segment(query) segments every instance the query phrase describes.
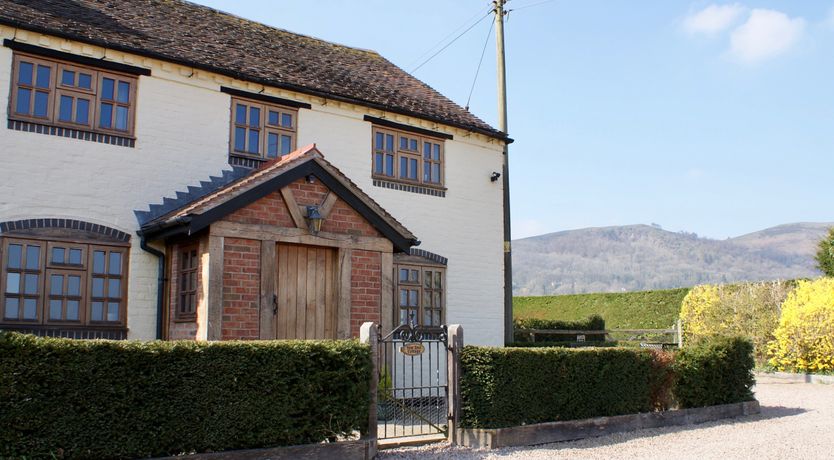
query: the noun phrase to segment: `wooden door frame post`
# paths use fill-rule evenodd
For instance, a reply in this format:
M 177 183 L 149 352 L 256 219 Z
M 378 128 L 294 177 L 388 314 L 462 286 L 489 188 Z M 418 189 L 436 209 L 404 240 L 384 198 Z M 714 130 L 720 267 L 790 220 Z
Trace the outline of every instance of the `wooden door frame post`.
M 360 343 L 366 344 L 370 346 L 370 352 L 372 363 L 371 375 L 369 389 L 370 401 L 367 432 L 363 434 L 367 438 L 369 451 L 367 458 L 376 458 L 377 450 L 378 425 L 377 408 L 377 395 L 379 378 L 378 347 L 378 339 L 379 327 L 377 323 L 373 322 L 364 322 L 360 328 Z
M 460 386 L 460 376 L 461 370 L 460 361 L 460 357 L 464 342 L 463 327 L 459 324 L 453 324 L 448 326 L 447 333 L 448 346 L 447 351 L 447 369 L 448 413 L 448 435 L 451 445 L 459 445 L 460 437 L 458 431 L 460 416 L 461 399 Z

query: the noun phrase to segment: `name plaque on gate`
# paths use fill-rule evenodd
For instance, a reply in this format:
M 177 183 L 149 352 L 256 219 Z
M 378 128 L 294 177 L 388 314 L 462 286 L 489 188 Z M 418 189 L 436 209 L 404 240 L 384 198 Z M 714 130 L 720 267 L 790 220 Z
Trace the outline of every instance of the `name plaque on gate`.
M 413 342 L 411 343 L 406 343 L 400 347 L 400 352 L 405 355 L 410 356 L 417 356 L 423 354 L 425 350 L 424 344 Z

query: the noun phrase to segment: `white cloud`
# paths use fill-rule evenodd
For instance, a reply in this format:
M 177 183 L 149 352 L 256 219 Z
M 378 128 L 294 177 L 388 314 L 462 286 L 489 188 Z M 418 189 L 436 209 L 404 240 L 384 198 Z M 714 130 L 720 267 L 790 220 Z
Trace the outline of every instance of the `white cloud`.
M 684 19 L 683 26 L 686 31 L 692 34 L 714 35 L 727 29 L 735 23 L 747 9 L 743 5 L 737 4 L 719 5 L 711 5 L 696 13 L 691 14 Z
M 730 37 L 730 55 L 741 61 L 751 63 L 775 57 L 788 51 L 800 41 L 805 29 L 805 20 L 801 18 L 791 18 L 779 11 L 764 9 L 754 9 L 745 23 L 734 30 Z

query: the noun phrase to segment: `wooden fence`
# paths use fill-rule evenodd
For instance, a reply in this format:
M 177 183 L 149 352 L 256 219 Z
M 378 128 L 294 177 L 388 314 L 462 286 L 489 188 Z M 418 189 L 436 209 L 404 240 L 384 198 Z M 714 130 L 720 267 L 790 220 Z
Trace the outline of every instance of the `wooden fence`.
M 528 335 L 531 342 L 536 342 L 537 336 L 574 336 L 576 342 L 585 342 L 587 336 L 597 335 L 603 335 L 606 341 L 612 340 L 627 341 L 639 341 L 641 347 L 650 348 L 663 348 L 664 346 L 683 347 L 683 341 L 681 327 L 681 321 L 677 320 L 675 324 L 670 328 L 666 329 L 616 329 L 594 330 L 566 330 L 544 329 L 524 329 L 523 332 Z M 666 338 L 669 340 L 658 340 L 661 338 Z

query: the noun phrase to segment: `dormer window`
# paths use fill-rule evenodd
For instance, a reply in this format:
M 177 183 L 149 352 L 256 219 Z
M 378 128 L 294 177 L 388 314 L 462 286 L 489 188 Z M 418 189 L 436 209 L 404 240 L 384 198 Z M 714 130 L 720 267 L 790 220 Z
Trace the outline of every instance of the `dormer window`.
M 375 179 L 380 179 L 430 187 L 444 187 L 444 175 L 443 140 L 418 134 L 387 128 L 373 127 L 373 166 L 372 174 Z
M 268 160 L 280 157 L 293 151 L 296 147 L 297 109 L 236 98 L 232 98 L 231 129 L 231 141 L 230 150 L 232 154 Z

